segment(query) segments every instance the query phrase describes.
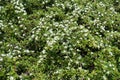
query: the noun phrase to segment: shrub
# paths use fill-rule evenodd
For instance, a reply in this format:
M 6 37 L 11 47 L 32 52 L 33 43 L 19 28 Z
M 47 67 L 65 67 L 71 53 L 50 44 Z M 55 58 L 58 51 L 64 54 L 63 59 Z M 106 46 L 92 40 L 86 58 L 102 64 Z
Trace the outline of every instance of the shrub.
M 102 1 L 96 0 L 65 0 L 27 0 L 0 0 L 0 79 L 3 80 L 84 80 L 119 80 L 120 78 L 120 20 L 120 0 L 100 0 Z

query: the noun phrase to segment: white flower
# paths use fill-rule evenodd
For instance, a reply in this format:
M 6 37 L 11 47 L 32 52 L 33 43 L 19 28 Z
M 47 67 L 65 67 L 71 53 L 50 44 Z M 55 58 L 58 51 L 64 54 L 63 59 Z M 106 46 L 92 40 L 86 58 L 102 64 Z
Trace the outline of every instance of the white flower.
M 35 40 L 38 40 L 38 36 L 37 37 L 36 35 Z
M 66 59 L 70 57 L 68 56 L 64 56 L 65 59 L 66 57 Z
M 108 71 L 105 73 L 110 74 L 110 72 Z
M 24 50 L 24 52 L 29 53 L 31 51 L 27 50 Z
M 4 58 L 0 57 L 0 61 L 3 61 L 3 59 Z
M 9 80 L 10 79 L 11 80 L 15 80 L 13 76 L 10 76 Z
M 6 54 L 1 54 L 2 57 L 6 56 Z
M 43 50 L 42 53 L 45 54 L 46 52 L 47 51 Z
M 77 64 L 79 64 L 79 61 L 74 62 Z
M 80 28 L 83 29 L 85 27 L 82 25 L 80 25 Z
M 107 78 L 104 74 L 103 79 L 106 80 L 107 80 Z
M 101 28 L 104 32 L 105 30 L 105 26 L 101 26 Z
M 34 33 L 31 37 L 32 38 L 36 37 L 35 36 Z
M 52 35 L 53 32 L 51 28 L 49 31 Z
M 63 53 L 67 53 L 67 51 L 65 50 L 63 50 Z
M 112 56 L 114 54 L 111 52 L 108 53 Z
M 59 38 L 60 37 L 56 36 L 55 35 L 54 40 L 59 40 Z
M 94 54 L 92 51 L 91 54 Z
M 13 47 L 17 49 L 20 47 L 18 46 Z
M 82 57 L 80 56 L 76 59 L 80 60 Z

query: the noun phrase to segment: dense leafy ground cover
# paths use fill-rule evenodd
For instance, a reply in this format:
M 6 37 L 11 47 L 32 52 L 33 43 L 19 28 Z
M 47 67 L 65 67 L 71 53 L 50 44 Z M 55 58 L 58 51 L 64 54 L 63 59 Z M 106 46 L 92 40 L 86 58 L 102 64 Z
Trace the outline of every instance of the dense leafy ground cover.
M 120 0 L 0 0 L 0 80 L 120 80 Z

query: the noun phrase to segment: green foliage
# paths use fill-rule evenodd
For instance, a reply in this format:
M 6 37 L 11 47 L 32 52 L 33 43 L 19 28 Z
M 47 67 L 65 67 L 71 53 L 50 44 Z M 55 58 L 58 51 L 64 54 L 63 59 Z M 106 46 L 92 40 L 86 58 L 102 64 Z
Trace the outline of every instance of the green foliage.
M 120 0 L 63 0 L 7 0 L 0 0 L 0 80 L 99 80 L 119 80 L 120 78 L 120 20 Z

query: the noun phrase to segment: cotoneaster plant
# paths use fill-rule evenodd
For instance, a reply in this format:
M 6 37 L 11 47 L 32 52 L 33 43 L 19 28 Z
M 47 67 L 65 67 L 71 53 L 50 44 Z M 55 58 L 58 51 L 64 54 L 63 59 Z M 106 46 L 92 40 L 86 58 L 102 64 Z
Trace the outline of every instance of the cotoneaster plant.
M 87 0 L 38 0 L 0 0 L 0 79 L 3 80 L 99 80 L 119 80 L 120 78 L 120 20 L 120 1 L 118 0 Z

